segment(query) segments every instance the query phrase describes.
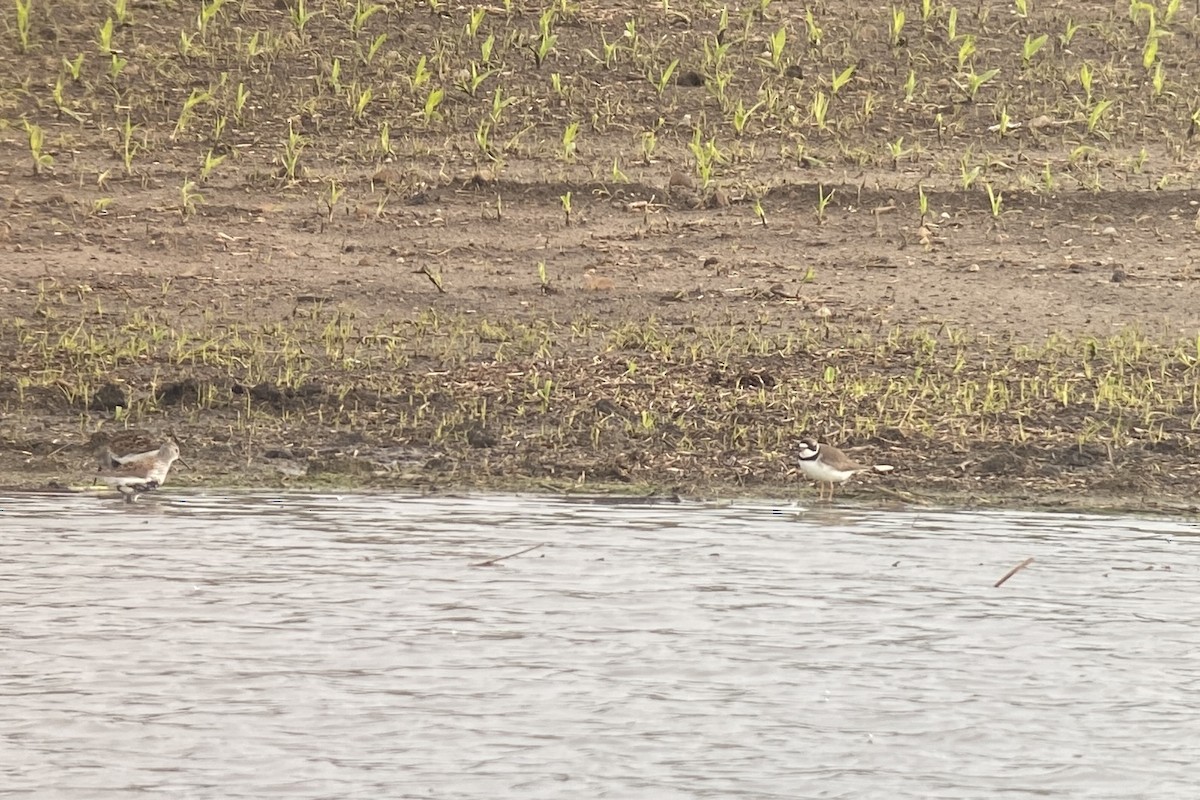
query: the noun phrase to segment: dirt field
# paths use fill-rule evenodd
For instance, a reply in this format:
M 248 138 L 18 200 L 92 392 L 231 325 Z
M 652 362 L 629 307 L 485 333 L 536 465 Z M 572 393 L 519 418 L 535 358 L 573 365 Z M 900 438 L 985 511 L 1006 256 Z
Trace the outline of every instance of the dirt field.
M 33 1 L 28 18 L 8 7 L 0 35 L 0 484 L 24 488 L 87 485 L 92 475 L 86 441 L 94 431 L 136 427 L 179 438 L 187 464 L 171 482 L 204 486 L 481 487 L 794 496 L 810 493 L 795 472 L 795 440 L 807 431 L 896 472 L 852 481 L 839 496 L 864 500 L 1190 509 L 1200 482 L 1200 135 L 1200 13 L 1192 3 L 877 3 L 851 2 L 490 4 L 313 2 L 99 3 Z

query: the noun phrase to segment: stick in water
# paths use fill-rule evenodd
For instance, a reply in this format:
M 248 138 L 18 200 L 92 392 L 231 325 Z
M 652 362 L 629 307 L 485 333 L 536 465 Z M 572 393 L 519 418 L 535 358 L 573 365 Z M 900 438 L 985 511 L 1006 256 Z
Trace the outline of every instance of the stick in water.
M 1019 571 L 1034 562 L 1034 557 L 1029 557 L 1011 569 L 1000 579 L 994 584 L 994 588 L 998 588 Z
M 513 553 L 482 562 L 471 564 L 470 566 L 475 567 L 490 566 L 507 559 L 512 558 L 542 547 L 546 543 L 539 543 L 534 545 Z

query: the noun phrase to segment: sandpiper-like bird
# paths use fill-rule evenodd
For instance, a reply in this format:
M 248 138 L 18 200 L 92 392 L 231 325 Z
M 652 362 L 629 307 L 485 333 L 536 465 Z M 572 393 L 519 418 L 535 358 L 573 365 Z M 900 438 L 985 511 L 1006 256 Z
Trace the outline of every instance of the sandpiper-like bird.
M 179 446 L 173 441 L 167 441 L 154 451 L 126 456 L 125 460 L 102 467 L 99 472 L 99 480 L 117 489 L 125 498 L 126 502 L 133 502 L 138 494 L 156 489 L 165 483 L 169 471 L 172 465 L 180 456 Z
M 154 456 L 158 451 L 163 441 L 163 437 L 156 437 L 147 431 L 130 429 L 113 432 L 100 431 L 93 434 L 88 443 L 94 453 L 100 469 L 115 467 L 133 460 L 141 460 L 146 457 Z
M 854 461 L 839 449 L 830 445 L 819 443 L 812 437 L 801 439 L 801 449 L 799 453 L 799 466 L 804 475 L 818 482 L 819 499 L 824 499 L 824 485 L 829 484 L 829 501 L 833 498 L 835 484 L 844 482 L 856 473 L 865 471 L 888 472 L 895 468 L 889 464 L 865 465 Z

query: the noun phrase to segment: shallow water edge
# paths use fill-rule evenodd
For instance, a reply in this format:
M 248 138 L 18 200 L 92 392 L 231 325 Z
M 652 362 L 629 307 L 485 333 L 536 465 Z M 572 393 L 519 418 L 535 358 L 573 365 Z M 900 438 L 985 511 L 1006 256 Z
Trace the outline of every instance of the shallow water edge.
M 200 483 L 185 476 L 172 476 L 171 484 L 158 490 L 159 495 L 206 493 L 228 493 L 234 496 L 265 491 L 294 495 L 328 492 L 363 496 L 393 494 L 433 497 L 503 494 L 565 498 L 607 498 L 615 502 L 638 500 L 668 502 L 684 501 L 754 501 L 836 508 L 983 509 L 1033 510 L 1108 514 L 1142 514 L 1183 517 L 1200 515 L 1200 496 L 1148 492 L 1133 494 L 979 487 L 975 489 L 893 489 L 877 486 L 840 488 L 833 503 L 819 503 L 810 484 L 799 484 L 793 487 L 728 485 L 688 488 L 635 483 L 576 482 L 518 478 L 508 480 L 429 484 L 422 481 L 399 485 L 379 485 L 378 481 L 346 480 L 250 482 L 233 475 Z M 77 495 L 120 499 L 100 487 L 73 485 L 31 485 L 25 480 L 0 481 L 0 494 L 23 495 Z

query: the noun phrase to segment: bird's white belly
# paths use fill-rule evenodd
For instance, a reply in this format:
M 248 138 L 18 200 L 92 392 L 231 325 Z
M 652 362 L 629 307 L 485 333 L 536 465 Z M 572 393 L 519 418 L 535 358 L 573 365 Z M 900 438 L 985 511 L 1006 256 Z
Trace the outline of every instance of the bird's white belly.
M 853 471 L 835 469 L 817 460 L 800 460 L 799 465 L 802 472 L 810 479 L 821 482 L 836 483 L 844 482 L 853 475 Z
M 125 487 L 123 486 L 135 487 L 143 485 L 154 479 L 143 476 L 115 475 L 102 475 L 98 478 L 102 483 L 115 488 Z

